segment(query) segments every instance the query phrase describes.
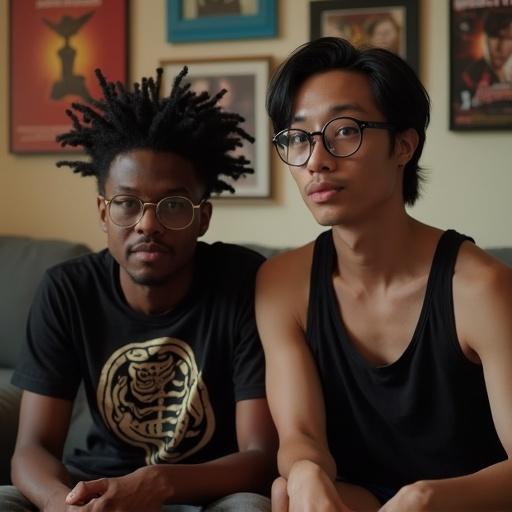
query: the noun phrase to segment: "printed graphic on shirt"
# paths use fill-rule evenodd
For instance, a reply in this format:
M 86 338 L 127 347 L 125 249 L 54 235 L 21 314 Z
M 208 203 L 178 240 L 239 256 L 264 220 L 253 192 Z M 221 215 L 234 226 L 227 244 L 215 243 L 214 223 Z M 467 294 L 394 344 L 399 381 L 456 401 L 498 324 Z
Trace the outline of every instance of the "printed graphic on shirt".
M 193 352 L 187 343 L 175 338 L 166 337 L 138 343 L 129 344 L 114 352 L 104 365 L 100 378 L 97 394 L 98 407 L 106 424 L 118 436 L 129 444 L 143 448 L 146 452 L 146 464 L 174 463 L 201 449 L 211 438 L 215 428 L 215 420 L 208 393 L 197 367 Z

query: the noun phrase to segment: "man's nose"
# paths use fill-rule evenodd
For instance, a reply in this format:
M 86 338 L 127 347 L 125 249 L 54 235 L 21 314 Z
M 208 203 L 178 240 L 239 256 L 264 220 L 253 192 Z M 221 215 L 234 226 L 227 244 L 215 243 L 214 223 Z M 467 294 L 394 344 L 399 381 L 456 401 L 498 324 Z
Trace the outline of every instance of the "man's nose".
M 166 228 L 160 222 L 156 213 L 156 204 L 152 203 L 146 203 L 143 208 L 143 212 L 142 216 L 136 225 L 136 229 L 141 232 L 148 233 L 163 232 Z
M 311 134 L 311 154 L 306 165 L 307 168 L 310 173 L 321 172 L 329 172 L 335 169 L 336 163 L 336 157 L 329 152 L 325 146 L 322 134 L 319 132 L 315 132 Z

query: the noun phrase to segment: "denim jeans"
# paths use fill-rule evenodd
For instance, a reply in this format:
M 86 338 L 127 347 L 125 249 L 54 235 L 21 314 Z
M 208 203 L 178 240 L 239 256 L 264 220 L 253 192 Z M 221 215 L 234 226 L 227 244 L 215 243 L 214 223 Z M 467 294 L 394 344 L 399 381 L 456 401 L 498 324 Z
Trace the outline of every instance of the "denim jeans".
M 236 493 L 220 499 L 205 506 L 179 505 L 163 505 L 160 512 L 270 512 L 270 500 L 267 498 L 258 494 L 250 493 Z M 32 505 L 14 486 L 0 486 L 0 512 L 36 512 L 37 508 Z
M 271 508 L 269 499 L 259 494 L 242 492 L 229 495 L 204 506 L 197 506 L 180 504 L 178 505 L 163 505 L 160 512 L 270 512 Z M 0 486 L 0 512 L 37 512 L 37 508 L 33 505 L 13 486 Z M 73 468 L 67 467 L 72 476 L 73 484 L 81 480 L 89 480 L 98 477 L 96 476 L 92 477 L 76 470 Z

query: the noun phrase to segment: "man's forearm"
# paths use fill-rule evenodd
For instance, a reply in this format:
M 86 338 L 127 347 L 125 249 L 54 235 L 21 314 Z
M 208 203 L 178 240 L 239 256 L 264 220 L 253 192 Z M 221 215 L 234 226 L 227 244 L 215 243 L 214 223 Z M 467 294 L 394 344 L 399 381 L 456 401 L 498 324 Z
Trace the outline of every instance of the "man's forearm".
M 435 511 L 444 510 L 464 510 L 465 512 L 478 511 L 484 512 L 512 510 L 512 461 L 507 460 L 466 476 L 420 482 L 417 484 L 429 490 L 430 497 L 427 509 Z
M 41 447 L 33 446 L 29 446 L 17 449 L 13 457 L 11 467 L 11 474 L 13 483 L 18 489 L 25 496 L 35 505 L 43 511 L 50 498 L 60 502 L 61 501 L 64 507 L 64 499 L 70 488 L 70 481 L 69 474 L 62 462 L 46 450 Z
M 207 503 L 224 496 L 238 492 L 254 492 L 269 495 L 271 483 L 277 474 L 273 458 L 259 450 L 248 450 L 229 455 L 215 460 L 200 464 L 180 464 L 170 465 L 162 464 L 143 468 L 144 478 L 147 478 L 162 496 L 162 503 L 183 503 L 198 504 Z
M 278 466 L 280 475 L 287 478 L 292 468 L 298 463 L 305 461 L 309 461 L 319 466 L 327 475 L 331 480 L 335 480 L 336 476 L 336 464 L 333 458 L 327 448 L 324 449 L 307 438 L 284 440 L 281 444 L 278 454 Z

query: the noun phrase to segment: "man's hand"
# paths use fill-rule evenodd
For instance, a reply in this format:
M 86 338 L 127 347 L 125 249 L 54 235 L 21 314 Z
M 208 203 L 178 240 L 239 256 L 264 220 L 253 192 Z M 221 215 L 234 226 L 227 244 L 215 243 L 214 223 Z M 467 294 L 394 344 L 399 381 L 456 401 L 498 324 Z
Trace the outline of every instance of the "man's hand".
M 343 503 L 334 484 L 328 476 L 318 465 L 308 461 L 301 461 L 294 464 L 290 472 L 287 485 L 288 503 L 288 512 L 351 512 L 349 508 Z
M 65 501 L 66 505 L 81 506 L 81 510 L 95 512 L 105 511 L 112 512 L 159 512 L 163 502 L 161 495 L 150 488 L 152 480 L 145 473 L 147 468 L 142 468 L 123 477 L 109 478 L 79 482 L 68 494 Z
M 397 494 L 384 505 L 378 512 L 427 512 L 433 510 L 432 506 L 433 490 L 431 485 L 426 481 L 421 481 L 402 487 Z

